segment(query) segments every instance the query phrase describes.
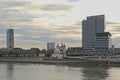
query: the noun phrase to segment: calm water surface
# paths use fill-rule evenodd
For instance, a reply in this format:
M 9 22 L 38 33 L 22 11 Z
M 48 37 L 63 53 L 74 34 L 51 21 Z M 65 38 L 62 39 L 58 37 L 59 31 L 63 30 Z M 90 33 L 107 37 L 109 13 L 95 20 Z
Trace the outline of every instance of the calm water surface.
M 90 66 L 86 67 L 74 67 L 58 65 L 51 65 L 35 64 L 30 64 L 20 63 L 22 64 L 18 63 L 0 63 L 0 80 L 120 80 L 120 67 L 91 67 Z

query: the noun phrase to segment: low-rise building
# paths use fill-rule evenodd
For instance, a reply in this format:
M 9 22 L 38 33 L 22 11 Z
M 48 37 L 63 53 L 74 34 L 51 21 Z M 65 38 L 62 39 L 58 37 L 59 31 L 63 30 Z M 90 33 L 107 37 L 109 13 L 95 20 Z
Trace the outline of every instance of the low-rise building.
M 69 47 L 66 52 L 66 55 L 69 56 L 103 56 L 110 55 L 110 50 L 108 49 L 84 49 L 80 47 Z
M 66 55 L 69 56 L 88 56 L 93 54 L 93 51 L 89 49 L 86 49 L 86 50 L 80 47 L 69 47 L 66 52 Z

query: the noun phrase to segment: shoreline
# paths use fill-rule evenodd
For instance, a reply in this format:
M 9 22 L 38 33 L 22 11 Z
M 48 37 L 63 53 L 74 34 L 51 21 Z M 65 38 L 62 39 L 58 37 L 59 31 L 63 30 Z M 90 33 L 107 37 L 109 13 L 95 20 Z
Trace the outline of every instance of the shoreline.
M 112 67 L 113 66 L 120 67 L 120 61 L 111 61 L 105 60 L 107 61 L 93 60 L 87 60 L 73 59 L 47 59 L 33 58 L 0 58 L 0 62 L 6 62 L 21 63 L 31 63 L 46 64 L 50 64 L 61 65 L 65 65 L 80 66 L 107 66 L 110 67 L 108 66 Z

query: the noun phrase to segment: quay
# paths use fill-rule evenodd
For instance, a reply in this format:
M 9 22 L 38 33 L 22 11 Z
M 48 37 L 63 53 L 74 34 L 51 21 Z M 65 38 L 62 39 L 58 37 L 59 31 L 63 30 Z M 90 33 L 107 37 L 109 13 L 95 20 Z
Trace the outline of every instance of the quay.
M 111 59 L 107 58 L 105 59 L 101 59 L 87 58 L 71 58 L 57 59 L 51 59 L 47 58 L 49 59 L 45 58 L 18 58 L 14 57 L 12 58 L 0 58 L 0 62 L 10 62 L 25 63 L 32 63 L 47 64 L 56 64 L 60 65 L 58 64 L 66 65 L 81 66 L 116 66 L 120 67 L 120 59 Z

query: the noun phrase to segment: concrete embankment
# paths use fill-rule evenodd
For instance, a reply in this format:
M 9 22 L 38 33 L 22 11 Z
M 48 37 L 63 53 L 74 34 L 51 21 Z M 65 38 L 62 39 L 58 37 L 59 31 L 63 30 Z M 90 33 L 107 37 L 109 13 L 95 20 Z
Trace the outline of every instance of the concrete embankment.
M 0 62 L 12 62 L 27 63 L 34 63 L 49 64 L 57 64 L 68 65 L 72 65 L 76 66 L 74 65 L 79 66 L 120 66 L 120 62 L 119 61 L 115 61 L 103 60 L 89 60 L 85 59 L 87 60 L 77 59 L 46 59 L 32 58 L 0 58 Z

